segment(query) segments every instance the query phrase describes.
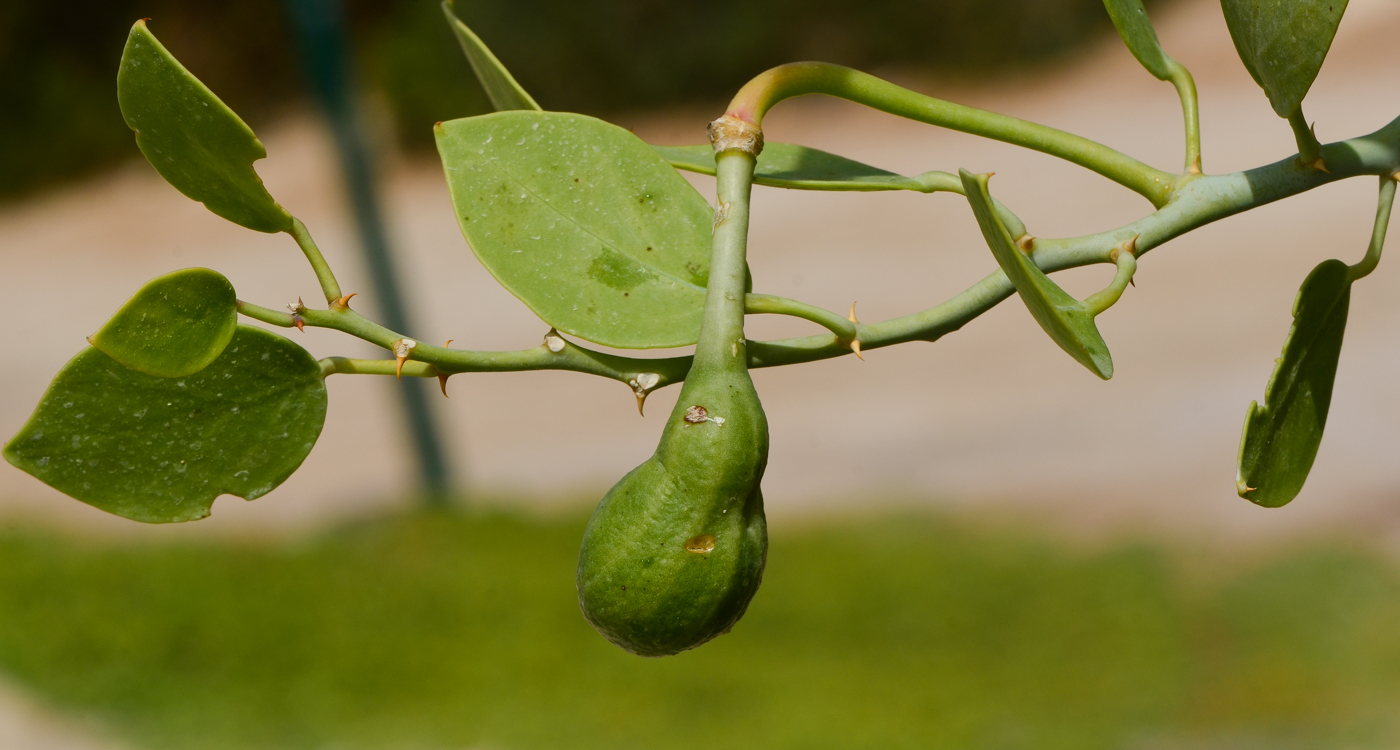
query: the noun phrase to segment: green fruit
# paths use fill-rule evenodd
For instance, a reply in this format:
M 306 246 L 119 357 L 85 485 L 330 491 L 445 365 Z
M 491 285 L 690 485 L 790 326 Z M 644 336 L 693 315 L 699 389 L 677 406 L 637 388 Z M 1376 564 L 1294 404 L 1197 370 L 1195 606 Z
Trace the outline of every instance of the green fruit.
M 748 373 L 742 367 L 716 372 L 691 372 L 654 455 L 623 478 L 601 501 L 584 534 L 577 577 L 580 605 L 587 620 L 610 641 L 641 656 L 665 656 L 696 647 L 728 631 L 740 619 L 759 586 L 766 559 L 767 537 L 760 482 L 767 461 L 768 437 L 766 419 Z

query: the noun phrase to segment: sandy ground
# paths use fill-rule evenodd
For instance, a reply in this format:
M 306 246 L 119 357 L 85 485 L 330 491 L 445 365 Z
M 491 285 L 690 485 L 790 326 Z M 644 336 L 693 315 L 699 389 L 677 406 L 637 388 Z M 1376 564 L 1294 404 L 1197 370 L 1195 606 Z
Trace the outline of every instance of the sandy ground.
M 1099 319 L 1118 366 L 1114 381 L 1102 383 L 1056 349 L 1014 299 L 936 345 L 912 344 L 819 364 L 754 373 L 774 431 L 765 491 L 774 518 L 861 503 L 932 503 L 1023 510 L 1077 526 L 1134 525 L 1200 533 L 1248 533 L 1331 524 L 1400 529 L 1399 395 L 1392 386 L 1400 359 L 1400 274 L 1388 264 L 1358 287 L 1327 437 L 1304 495 L 1286 510 L 1263 511 L 1234 496 L 1234 457 L 1245 407 L 1260 396 L 1288 328 L 1290 306 L 1301 278 L 1322 258 L 1360 258 L 1374 211 L 1374 181 L 1359 178 L 1205 228 L 1149 254 L 1123 303 Z M 164 184 L 144 162 L 118 174 L 0 212 L 0 313 L 13 323 L 0 331 L 0 433 L 12 434 L 27 416 L 53 374 L 142 282 L 178 267 L 209 266 L 230 276 L 242 298 L 270 306 L 317 297 L 316 282 L 289 238 L 252 233 L 220 220 Z M 857 299 L 863 320 L 880 320 L 935 305 L 995 268 L 963 200 L 951 194 L 819 194 L 759 188 L 750 255 L 758 289 L 841 310 Z M 465 375 L 452 379 L 450 401 L 435 397 L 461 481 L 478 493 L 577 497 L 602 490 L 649 454 L 678 388 L 654 395 L 644 420 L 621 384 L 571 373 Z M 145 529 L 66 499 L 13 468 L 0 464 L 0 514 L 166 538 L 234 529 L 299 528 L 366 511 L 399 494 L 410 478 L 390 379 L 340 376 L 331 380 L 332 408 L 324 437 L 299 474 L 257 504 L 224 497 L 210 520 L 182 529 Z M 996 171 L 995 189 L 1038 236 L 1076 235 L 1111 228 L 1148 212 L 1147 202 L 1091 173 L 1028 152 L 895 119 L 834 100 L 808 99 L 782 105 L 766 124 L 770 140 L 799 141 L 910 174 L 928 169 Z M 412 162 L 392 169 L 387 193 L 393 233 L 413 288 L 418 338 L 482 350 L 535 346 L 547 327 L 499 287 L 476 261 L 456 228 L 438 165 Z M 1179 169 L 1182 127 L 1173 90 L 1143 72 L 1114 38 L 1074 61 L 992 89 L 914 80 L 922 91 L 1082 133 L 1164 168 Z M 1206 170 L 1221 173 L 1266 163 L 1293 153 L 1292 137 L 1236 59 L 1216 3 L 1203 0 L 1174 5 L 1158 23 L 1165 47 L 1193 70 L 1199 80 Z M 1354 0 L 1329 60 L 1306 103 L 1324 141 L 1370 132 L 1395 116 L 1400 84 L 1389 50 L 1400 27 L 1400 7 L 1391 0 Z M 271 157 L 258 166 L 273 194 L 309 225 L 349 291 L 368 287 L 339 195 L 329 147 L 309 117 L 264 134 Z M 707 112 L 618 121 L 657 143 L 701 143 Z M 375 355 L 369 347 L 336 333 L 290 333 L 317 355 Z M 751 319 L 754 337 L 803 334 L 811 324 L 762 316 Z M 1079 295 L 1103 285 L 1111 272 L 1105 266 L 1057 276 Z M 373 314 L 374 299 L 361 294 L 356 307 Z
M 1302 277 L 1322 258 L 1360 258 L 1374 211 L 1374 181 L 1338 184 L 1192 233 L 1146 256 L 1133 289 L 1100 323 L 1118 366 L 1115 380 L 1103 384 L 1053 346 L 1015 299 L 935 345 L 912 344 L 809 366 L 754 373 L 772 425 L 772 454 L 764 489 L 774 522 L 815 511 L 857 511 L 876 503 L 995 509 L 1080 529 L 1145 528 L 1186 535 L 1240 538 L 1330 527 L 1400 535 L 1400 394 L 1394 386 L 1400 355 L 1400 276 L 1392 260 L 1357 288 L 1327 436 L 1305 493 L 1285 510 L 1258 510 L 1234 494 L 1234 459 L 1244 408 L 1261 394 L 1289 325 L 1289 308 Z M 140 162 L 110 177 L 0 211 L 0 342 L 0 435 L 17 431 L 55 372 L 142 282 L 177 267 L 208 266 L 228 274 L 243 298 L 270 306 L 317 297 L 316 282 L 289 238 L 242 231 L 182 197 Z M 863 320 L 876 321 L 932 306 L 995 268 L 963 200 L 953 195 L 801 193 L 759 188 L 755 197 L 751 261 L 759 291 L 792 296 L 839 311 L 858 299 Z M 457 477 L 479 495 L 523 495 L 574 500 L 601 491 L 649 454 L 678 389 L 653 395 L 646 418 L 637 417 L 630 393 L 618 383 L 567 373 L 464 375 L 451 382 L 452 399 L 434 401 L 448 429 Z M 226 532 L 302 529 L 380 508 L 411 482 L 391 380 L 341 376 L 331 380 L 332 408 L 324 437 L 301 471 L 274 494 L 255 503 L 221 498 L 210 520 L 179 528 L 151 528 L 105 516 L 0 463 L 0 515 L 8 526 L 37 522 L 162 539 Z M 1143 200 L 1094 175 L 1037 154 L 897 120 L 829 99 L 785 103 L 766 123 L 769 139 L 806 143 L 907 173 L 960 167 L 999 173 L 993 186 L 1038 237 L 1078 235 L 1118 226 L 1150 210 Z M 533 347 L 547 327 L 491 280 L 459 236 L 438 166 L 402 163 L 392 170 L 387 197 L 418 320 L 417 337 L 481 350 Z M 1076 60 L 991 89 L 913 80 L 921 91 L 1086 134 L 1163 168 L 1180 168 L 1180 120 L 1173 90 L 1144 73 L 1115 39 Z M 1157 23 L 1165 48 L 1192 69 L 1199 81 L 1206 171 L 1219 173 L 1260 165 L 1293 153 L 1292 137 L 1236 59 L 1215 2 L 1194 0 L 1171 7 Z M 1331 56 L 1306 103 L 1324 141 L 1370 132 L 1396 115 L 1400 86 L 1392 51 L 1400 16 L 1394 0 L 1353 0 Z M 264 134 L 271 157 L 259 166 L 273 194 L 310 226 L 349 291 L 367 288 L 325 140 L 309 118 Z M 60 729 L 8 689 L 0 692 L 0 747 L 94 749 L 96 742 Z M 657 143 L 699 143 L 708 112 L 619 121 Z M 371 348 L 337 334 L 310 331 L 293 336 L 318 355 L 375 356 Z M 805 333 L 808 323 L 762 317 L 751 319 L 756 339 Z M 1095 267 L 1056 277 L 1081 296 L 1106 282 L 1109 270 Z M 372 315 L 374 300 L 361 295 L 356 306 Z

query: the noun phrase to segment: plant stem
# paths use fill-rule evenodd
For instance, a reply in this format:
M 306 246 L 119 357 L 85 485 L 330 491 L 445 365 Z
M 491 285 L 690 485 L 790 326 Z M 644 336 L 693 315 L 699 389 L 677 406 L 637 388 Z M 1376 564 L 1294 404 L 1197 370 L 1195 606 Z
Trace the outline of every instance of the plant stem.
M 236 311 L 240 314 L 259 321 L 273 325 L 289 328 L 295 326 L 295 319 L 292 314 L 263 307 L 236 299 Z
M 1039 238 L 1032 258 L 1045 273 L 1097 263 L 1111 262 L 1111 251 L 1136 235 L 1136 256 L 1205 224 L 1342 179 L 1368 174 L 1387 178 L 1400 169 L 1400 122 L 1399 118 L 1374 133 L 1323 147 L 1333 172 L 1323 172 L 1300 166 L 1294 157 L 1241 173 L 1202 176 L 1183 184 L 1171 204 L 1127 225 L 1099 234 L 1063 239 Z M 557 354 L 544 346 L 513 352 L 475 352 L 418 344 L 412 358 L 431 365 L 440 373 L 569 370 L 593 374 L 627 383 L 648 372 L 660 376 L 654 390 L 684 380 L 693 358 L 639 359 L 606 354 L 568 343 Z M 863 352 L 912 341 L 932 342 L 956 330 L 1009 297 L 1015 289 L 999 268 L 961 293 L 932 308 L 890 320 L 858 326 Z M 748 368 L 793 365 L 852 354 L 835 334 L 823 334 L 782 340 L 747 342 Z M 306 325 L 338 329 L 387 349 L 403 336 L 365 319 L 351 310 L 307 310 L 303 314 Z M 392 374 L 394 359 L 381 364 L 357 366 L 333 371 Z M 404 372 L 417 372 L 409 361 Z
M 1380 180 L 1378 203 L 1373 230 L 1367 252 L 1361 261 L 1349 267 L 1348 279 L 1353 282 L 1370 274 L 1377 266 L 1380 259 L 1396 193 L 1396 179 L 1390 175 L 1381 175 Z
M 1096 142 L 1046 126 L 945 101 L 917 93 L 853 69 L 827 63 L 805 62 L 780 66 L 760 74 L 743 87 L 731 102 L 727 114 L 759 126 L 767 111 L 783 99 L 812 94 L 823 94 L 853 101 L 887 113 L 1040 151 L 1088 168 L 1144 196 L 1156 207 L 1164 205 L 1171 196 L 1176 177 Z
M 1299 151 L 1298 159 L 1302 165 L 1315 169 L 1326 171 L 1327 167 L 1321 153 L 1321 147 L 1312 129 L 1307 122 L 1300 105 L 1287 119 L 1292 128 Z
M 747 344 L 744 334 L 744 318 L 746 307 L 746 244 L 749 220 L 749 205 L 755 156 L 737 149 L 729 149 L 716 154 L 718 208 L 700 339 L 696 347 L 693 367 L 730 368 L 738 352 L 742 352 Z
M 776 296 L 756 294 L 747 294 L 745 300 L 745 313 L 750 314 L 776 314 L 793 316 L 811 321 L 828 329 L 840 339 L 848 342 L 855 339 L 857 335 L 856 324 L 847 319 L 824 309 L 795 300 Z
M 1185 130 L 1185 163 L 1184 172 L 1188 174 L 1202 174 L 1198 103 L 1197 90 L 1192 76 L 1185 66 L 1174 60 L 1170 60 L 1170 74 L 1169 79 L 1178 92 L 1182 107 Z
M 328 303 L 341 298 L 341 291 L 333 273 L 304 224 L 299 219 L 293 218 L 293 228 L 288 232 L 296 241 L 310 263 L 317 277 L 319 283 Z

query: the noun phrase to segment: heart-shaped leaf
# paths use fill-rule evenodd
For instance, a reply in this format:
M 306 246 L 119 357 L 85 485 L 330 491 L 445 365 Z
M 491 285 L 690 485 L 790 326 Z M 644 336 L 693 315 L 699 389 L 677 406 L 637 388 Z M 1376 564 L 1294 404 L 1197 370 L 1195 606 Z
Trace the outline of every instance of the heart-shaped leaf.
M 1132 54 L 1151 74 L 1160 80 L 1167 80 L 1170 76 L 1174 61 L 1164 53 L 1154 29 L 1141 0 L 1104 0 L 1104 4 L 1117 30 Z
M 494 107 L 496 111 L 522 110 L 539 111 L 543 110 L 514 78 L 478 36 L 455 15 L 453 0 L 443 0 L 442 9 L 477 78 Z
M 961 192 L 961 185 L 957 177 L 945 172 L 932 171 L 913 177 L 907 177 L 827 152 L 798 145 L 781 143 L 767 143 L 758 157 L 754 177 L 754 183 L 776 187 L 811 190 L 859 191 L 909 190 L 927 193 L 939 191 Z M 653 146 L 674 168 L 710 175 L 717 171 L 713 149 L 710 145 L 681 146 Z
M 1247 414 L 1238 454 L 1237 487 L 1240 496 L 1264 507 L 1279 507 L 1291 501 L 1303 487 L 1322 440 L 1346 325 L 1351 285 L 1346 264 L 1338 260 L 1327 260 L 1317 266 L 1303 282 L 1294 305 L 1294 322 L 1266 389 L 1264 406 L 1252 401 Z
M 1265 91 L 1275 112 L 1285 118 L 1297 111 L 1323 64 L 1347 5 L 1347 0 L 1222 0 L 1222 9 L 1240 58 L 1254 79 Z
M 215 498 L 225 493 L 251 500 L 270 492 L 298 468 L 315 444 L 325 420 L 327 397 L 319 365 L 306 350 L 284 338 L 258 328 L 240 325 L 232 340 L 216 361 L 196 374 L 179 378 L 161 378 L 129 369 L 95 348 L 86 348 L 59 372 L 28 422 L 3 449 L 5 460 L 62 492 L 105 511 L 134 520 L 155 523 L 195 520 L 206 517 Z
M 1016 246 L 1009 232 L 995 210 L 987 185 L 990 174 L 975 175 L 960 169 L 960 176 L 982 232 L 999 265 L 1015 287 L 1031 314 L 1051 338 L 1066 352 L 1105 381 L 1113 376 L 1113 365 L 1109 351 L 1094 322 L 1094 313 L 1083 303 L 1071 296 L 1052 281 Z
M 167 181 L 185 195 L 206 205 L 213 213 L 248 228 L 264 232 L 280 232 L 292 229 L 293 219 L 268 193 L 251 163 L 266 157 L 266 150 L 248 126 L 165 49 L 142 20 L 133 25 L 121 61 L 118 77 L 118 100 L 127 125 L 136 132 L 136 142 L 147 159 Z
M 149 281 L 89 340 L 95 347 L 127 367 L 160 377 L 181 377 L 200 371 L 215 360 L 233 337 L 237 324 L 235 289 L 223 275 L 209 269 L 193 268 L 174 272 Z
M 649 146 L 624 129 L 587 116 L 562 113 L 510 111 L 440 123 L 435 132 L 459 226 L 477 256 L 498 281 L 554 328 L 602 345 L 624 348 L 676 347 L 694 344 L 698 337 L 709 270 L 710 243 L 714 214 L 708 203 Z

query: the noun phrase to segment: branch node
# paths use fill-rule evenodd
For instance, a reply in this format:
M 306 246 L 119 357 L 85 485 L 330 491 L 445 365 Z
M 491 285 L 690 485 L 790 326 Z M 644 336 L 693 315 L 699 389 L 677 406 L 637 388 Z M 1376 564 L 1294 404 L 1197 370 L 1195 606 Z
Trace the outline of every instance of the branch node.
M 715 153 L 719 154 L 729 150 L 739 150 L 756 158 L 762 151 L 764 144 L 763 132 L 758 126 L 731 115 L 724 115 L 707 125 L 707 133 Z

